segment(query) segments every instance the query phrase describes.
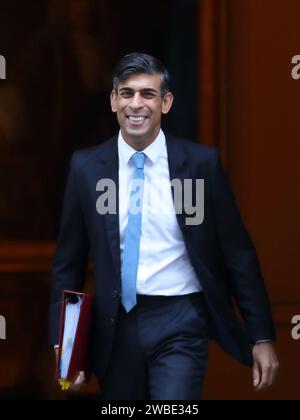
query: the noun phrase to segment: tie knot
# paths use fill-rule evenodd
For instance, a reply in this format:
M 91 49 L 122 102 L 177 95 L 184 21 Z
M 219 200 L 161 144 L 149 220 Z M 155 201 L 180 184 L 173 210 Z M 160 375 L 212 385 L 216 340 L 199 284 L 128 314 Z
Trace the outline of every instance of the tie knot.
M 136 168 L 139 169 L 144 169 L 144 164 L 146 156 L 143 152 L 136 152 L 132 157 L 132 159 L 134 163 Z

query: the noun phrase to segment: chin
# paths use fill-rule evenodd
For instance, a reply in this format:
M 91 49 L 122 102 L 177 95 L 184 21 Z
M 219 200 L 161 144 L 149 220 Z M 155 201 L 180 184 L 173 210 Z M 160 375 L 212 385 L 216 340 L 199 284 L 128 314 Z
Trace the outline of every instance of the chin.
M 128 136 L 129 136 L 137 140 L 137 141 L 140 140 L 141 142 L 145 139 L 149 138 L 149 133 L 145 132 L 139 132 L 134 130 L 132 131 L 127 132 Z

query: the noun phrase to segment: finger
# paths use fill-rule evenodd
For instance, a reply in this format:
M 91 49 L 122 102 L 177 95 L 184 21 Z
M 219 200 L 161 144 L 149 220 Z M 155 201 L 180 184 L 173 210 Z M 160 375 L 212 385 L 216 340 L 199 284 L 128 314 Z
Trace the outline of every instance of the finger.
M 78 390 L 85 381 L 85 375 L 83 371 L 81 371 L 76 378 L 73 384 L 72 385 L 72 389 L 74 390 Z
M 271 381 L 270 385 L 273 385 L 276 381 L 277 376 L 278 374 L 279 366 L 278 362 L 275 362 L 272 367 L 271 372 L 271 376 L 270 381 Z
M 84 372 L 80 372 L 77 377 L 74 383 L 74 385 L 82 385 L 82 384 L 85 380 L 85 376 Z
M 261 379 L 260 383 L 257 388 L 257 391 L 261 391 L 270 386 L 271 384 L 271 377 L 272 379 L 271 370 L 271 366 L 267 365 L 269 366 L 263 366 L 262 369 Z
M 260 383 L 261 377 L 260 369 L 258 363 L 255 362 L 254 364 L 253 371 L 253 385 L 256 389 L 258 387 Z

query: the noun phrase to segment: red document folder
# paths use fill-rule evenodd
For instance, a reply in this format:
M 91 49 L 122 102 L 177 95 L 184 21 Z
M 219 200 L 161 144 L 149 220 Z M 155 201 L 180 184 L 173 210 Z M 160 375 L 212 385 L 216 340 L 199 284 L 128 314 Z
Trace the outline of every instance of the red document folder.
M 62 352 L 65 324 L 65 319 L 66 307 L 69 302 L 73 303 L 77 301 L 78 297 L 82 297 L 82 302 L 80 307 L 80 311 L 72 350 L 67 376 L 63 379 L 73 383 L 80 371 L 86 371 L 86 360 L 90 326 L 93 300 L 93 295 L 91 294 L 64 290 L 61 311 L 58 357 L 57 370 L 57 379 L 61 379 L 61 373 L 60 369 Z

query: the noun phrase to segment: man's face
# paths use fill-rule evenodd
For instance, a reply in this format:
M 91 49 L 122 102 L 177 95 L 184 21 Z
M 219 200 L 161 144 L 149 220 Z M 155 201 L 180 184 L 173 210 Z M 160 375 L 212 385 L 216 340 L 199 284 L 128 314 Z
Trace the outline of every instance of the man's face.
M 171 107 L 173 100 L 173 96 L 170 92 L 162 97 L 161 92 L 161 78 L 159 74 L 152 75 L 144 74 L 138 74 L 129 77 L 119 84 L 117 91 L 113 90 L 111 94 L 111 103 L 112 111 L 117 113 L 117 117 L 124 139 L 131 145 L 142 150 L 155 140 L 159 132 L 161 124 L 161 114 L 167 114 Z

